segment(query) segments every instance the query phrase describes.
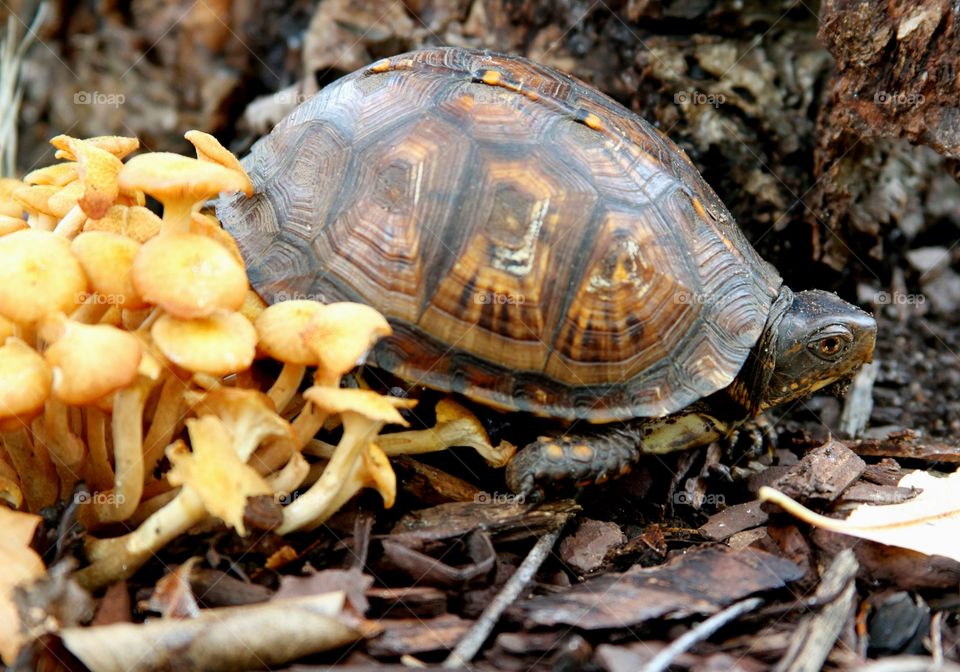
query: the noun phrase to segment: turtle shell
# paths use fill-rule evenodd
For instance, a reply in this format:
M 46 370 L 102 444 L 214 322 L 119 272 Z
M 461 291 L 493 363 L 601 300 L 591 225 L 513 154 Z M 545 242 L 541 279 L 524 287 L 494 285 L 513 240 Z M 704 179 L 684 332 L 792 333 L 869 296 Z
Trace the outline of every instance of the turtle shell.
M 758 339 L 782 281 L 776 271 L 756 254 L 722 203 L 679 148 L 647 122 L 584 83 L 526 59 L 458 48 L 433 48 L 385 59 L 332 83 L 296 109 L 254 147 L 244 163 L 256 185 L 254 198 L 226 197 L 218 205 L 219 218 L 237 240 L 254 288 L 270 303 L 293 298 L 364 302 L 384 313 L 395 332 L 375 348 L 371 362 L 413 383 L 462 394 L 491 406 L 552 417 L 600 422 L 671 414 L 731 383 Z

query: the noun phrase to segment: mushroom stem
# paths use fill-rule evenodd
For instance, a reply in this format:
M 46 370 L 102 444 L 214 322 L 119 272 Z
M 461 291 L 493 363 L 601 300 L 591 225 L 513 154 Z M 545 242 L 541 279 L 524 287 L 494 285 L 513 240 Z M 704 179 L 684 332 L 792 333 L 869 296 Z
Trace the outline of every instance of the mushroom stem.
M 359 422 L 350 422 L 345 418 L 343 436 L 321 476 L 307 491 L 284 509 L 284 520 L 276 532 L 281 535 L 306 528 L 310 529 L 322 523 L 360 489 L 358 471 L 363 465 L 363 454 L 382 427 L 382 423 L 370 421 L 361 417 Z M 356 414 L 348 413 L 350 417 Z
M 200 497 L 189 488 L 183 488 L 175 498 L 150 516 L 135 530 L 123 536 L 109 539 L 87 539 L 86 552 L 92 563 L 74 575 L 82 586 L 89 590 L 96 590 L 120 579 L 129 578 L 149 559 L 165 545 L 204 520 L 207 514 Z
M 163 202 L 163 210 L 161 235 L 166 235 L 172 233 L 186 233 L 190 231 L 190 226 L 192 219 L 192 212 L 195 204 L 185 199 L 171 199 Z
M 144 442 L 143 460 L 145 473 L 149 479 L 163 456 L 165 447 L 172 441 L 180 416 L 182 396 L 186 388 L 185 384 L 176 375 L 169 375 L 164 382 L 151 423 Z
M 86 324 L 97 324 L 110 307 L 106 301 L 98 300 L 97 295 L 91 293 L 81 305 L 71 313 L 70 319 L 74 321 Z
M 46 411 L 43 417 L 44 431 L 49 449 L 60 480 L 60 498 L 66 501 L 72 494 L 76 483 L 80 480 L 87 449 L 82 440 L 70 431 L 67 405 L 54 397 L 47 401 Z
M 93 491 L 100 491 L 109 489 L 115 478 L 107 453 L 106 432 L 106 414 L 95 406 L 89 406 L 84 408 L 87 437 L 88 459 L 84 472 L 84 477 Z
M 79 232 L 87 218 L 80 205 L 76 204 L 69 211 L 56 225 L 53 232 L 66 238 L 71 239 Z
M 0 434 L 0 440 L 21 479 L 24 497 L 29 511 L 38 512 L 43 508 L 56 502 L 59 494 L 59 481 L 53 463 L 43 447 L 34 445 L 31 441 L 25 427 L 20 428 Z
M 143 437 L 143 412 L 146 400 L 155 383 L 151 378 L 141 375 L 133 385 L 117 392 L 114 401 L 112 424 L 115 470 L 114 488 L 103 497 L 98 498 L 79 511 L 80 521 L 88 527 L 101 523 L 123 521 L 134 512 L 141 498 L 144 482 Z
M 278 377 L 268 391 L 267 394 L 271 399 L 278 414 L 282 415 L 284 410 L 294 397 L 301 383 L 306 370 L 305 366 L 285 362 Z

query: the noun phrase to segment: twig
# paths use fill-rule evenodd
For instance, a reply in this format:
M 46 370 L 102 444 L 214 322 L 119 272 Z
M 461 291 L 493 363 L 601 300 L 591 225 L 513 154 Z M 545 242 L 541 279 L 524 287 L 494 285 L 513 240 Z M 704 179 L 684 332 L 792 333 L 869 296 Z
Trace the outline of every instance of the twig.
M 846 549 L 837 555 L 824 574 L 821 584 L 816 592 L 817 595 L 836 592 L 839 587 L 846 586 L 837 600 L 818 613 L 803 620 L 795 630 L 786 653 L 779 663 L 774 667 L 775 672 L 816 672 L 821 669 L 851 613 L 856 588 L 854 578 L 859 567 L 852 550 Z
M 675 660 L 675 659 L 687 651 L 694 645 L 707 639 L 722 627 L 740 616 L 757 608 L 764 602 L 761 598 L 750 598 L 734 604 L 720 612 L 708 618 L 674 641 L 655 656 L 642 668 L 642 672 L 665 672 Z
M 443 668 L 457 668 L 467 665 L 474 657 L 484 643 L 505 609 L 514 602 L 531 581 L 555 544 L 562 530 L 562 526 L 544 534 L 531 550 L 515 573 L 510 578 L 467 633 L 442 664 Z

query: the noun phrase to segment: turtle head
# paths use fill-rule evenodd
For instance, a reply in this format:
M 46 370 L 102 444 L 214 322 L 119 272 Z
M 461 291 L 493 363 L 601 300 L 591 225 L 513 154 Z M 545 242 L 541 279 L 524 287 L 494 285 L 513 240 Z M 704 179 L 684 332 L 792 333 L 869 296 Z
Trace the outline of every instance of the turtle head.
M 872 316 L 843 300 L 833 293 L 820 290 L 806 290 L 795 294 L 784 288 L 781 298 L 782 313 L 776 316 L 772 315 L 767 327 L 766 349 L 764 367 L 768 374 L 763 389 L 754 391 L 760 411 L 804 396 L 831 385 L 848 381 L 862 365 L 871 361 L 876 337 L 876 322 Z

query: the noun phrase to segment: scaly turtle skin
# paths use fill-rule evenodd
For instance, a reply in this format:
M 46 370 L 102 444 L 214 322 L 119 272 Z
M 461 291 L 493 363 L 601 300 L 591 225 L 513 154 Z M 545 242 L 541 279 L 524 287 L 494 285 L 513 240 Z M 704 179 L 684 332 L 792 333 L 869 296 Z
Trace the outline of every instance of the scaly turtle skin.
M 495 408 L 572 421 L 607 423 L 606 436 L 543 438 L 519 454 L 507 474 L 512 487 L 525 492 L 561 477 L 586 482 L 618 473 L 641 452 L 675 450 L 711 440 L 770 405 L 803 395 L 845 377 L 871 356 L 876 325 L 868 315 L 825 292 L 792 293 L 749 244 L 727 210 L 680 149 L 643 119 L 575 79 L 522 58 L 456 48 L 435 48 L 385 59 L 335 82 L 299 107 L 256 145 L 245 163 L 257 189 L 253 199 L 226 198 L 217 209 L 223 224 L 237 239 L 255 289 L 269 302 L 300 297 L 364 302 L 388 317 L 395 333 L 376 347 L 369 362 L 415 384 L 461 394 Z M 817 350 L 826 337 L 839 348 L 829 356 Z

